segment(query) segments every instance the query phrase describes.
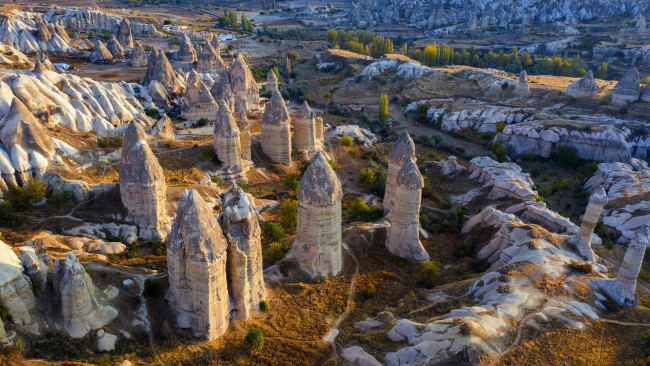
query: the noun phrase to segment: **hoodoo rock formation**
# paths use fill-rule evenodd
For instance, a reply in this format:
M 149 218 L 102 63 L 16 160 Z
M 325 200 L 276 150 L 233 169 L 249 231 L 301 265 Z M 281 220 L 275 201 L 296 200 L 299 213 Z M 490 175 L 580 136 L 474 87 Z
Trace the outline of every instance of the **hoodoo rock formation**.
M 170 286 L 166 298 L 176 313 L 178 325 L 182 328 L 191 328 L 195 336 L 213 340 L 224 334 L 228 326 L 228 315 L 229 299 L 226 274 L 227 252 L 228 245 L 217 220 L 214 216 L 212 210 L 195 190 L 186 190 L 178 206 L 167 246 L 167 260 Z
M 292 144 L 295 149 L 300 149 L 308 153 L 312 153 L 320 149 L 320 141 L 317 141 L 316 132 L 316 118 L 315 114 L 311 109 L 305 100 L 294 116 L 293 120 L 294 124 L 294 131 L 292 139 Z
M 613 300 L 619 304 L 625 306 L 635 306 L 639 303 L 639 299 L 636 293 L 636 281 L 643 262 L 643 258 L 650 239 L 650 231 L 647 226 L 644 226 L 636 232 L 634 238 L 629 244 L 615 280 L 609 279 L 596 279 L 597 286 L 601 289 Z
M 197 61 L 197 54 L 195 49 L 191 41 L 188 36 L 184 34 L 181 39 L 179 46 L 178 55 L 178 60 L 186 62 L 193 62 Z
M 273 92 L 274 90 L 278 90 L 278 80 L 274 71 L 270 69 L 267 75 L 266 82 L 266 88 L 265 88 L 267 92 Z
M 607 204 L 608 198 L 606 193 L 602 186 L 600 186 L 592 192 L 584 215 L 582 221 L 579 234 L 577 235 L 576 245 L 581 256 L 592 262 L 596 262 L 596 257 L 591 246 L 592 235 L 595 227 L 598 222 L 599 217 L 605 204 Z
M 262 120 L 262 129 L 261 133 L 262 147 L 263 152 L 270 157 L 273 161 L 286 165 L 291 165 L 291 134 L 290 125 L 291 119 L 284 100 L 278 91 L 274 91 L 266 106 Z
M 520 74 L 518 81 L 515 88 L 515 94 L 518 96 L 527 96 L 530 94 L 529 85 L 527 79 L 527 74 L 525 70 L 523 70 Z
M 239 129 L 231 112 L 228 106 L 222 100 L 220 107 L 217 120 L 214 129 L 214 147 L 217 157 L 222 164 L 222 171 L 227 175 L 223 177 L 228 181 L 239 178 L 242 172 L 241 146 Z
M 312 278 L 319 278 L 338 274 L 342 268 L 341 222 L 342 218 L 341 207 L 342 189 L 341 184 L 336 174 L 328 162 L 324 153 L 319 150 L 311 161 L 301 180 L 297 194 L 298 204 L 298 213 L 296 235 L 292 248 L 291 254 L 297 261 L 301 269 Z
M 0 302 L 8 314 L 11 318 L 11 322 L 19 328 L 32 333 L 37 333 L 39 329 L 37 318 L 35 297 L 31 289 L 32 284 L 28 276 L 23 273 L 23 268 L 20 261 L 10 246 L 0 241 L 0 281 Z
M 90 61 L 94 63 L 107 63 L 113 61 L 113 56 L 101 40 L 96 40 L 93 50 L 90 56 Z
M 228 244 L 228 275 L 230 286 L 230 296 L 234 299 L 235 317 L 239 319 L 248 319 L 251 312 L 258 308 L 260 302 L 266 298 L 266 291 L 263 276 L 261 240 L 260 239 L 261 231 L 256 213 L 246 193 L 234 183 L 222 198 L 223 208 L 219 218 L 220 223 Z
M 170 219 L 167 215 L 165 206 L 166 200 L 166 187 L 164 173 L 157 159 L 151 151 L 146 141 L 146 136 L 142 128 L 137 122 L 132 121 L 125 132 L 121 163 L 119 170 L 119 183 L 122 202 L 129 212 L 129 219 L 135 223 L 139 229 L 138 237 L 142 239 L 150 239 L 164 241 L 167 237 Z
M 107 46 L 108 51 L 112 54 L 114 60 L 115 59 L 119 59 L 117 60 L 124 58 L 125 54 L 124 49 L 120 43 L 114 35 L 111 35 L 108 43 Z
M 164 52 L 161 49 L 153 48 L 148 64 L 148 68 L 141 84 L 146 86 L 150 85 L 151 81 L 155 81 L 161 84 L 167 92 L 177 93 L 180 89 L 180 84 L 171 65 Z
M 631 67 L 621 80 L 615 85 L 612 95 L 612 104 L 620 106 L 624 106 L 639 100 L 641 92 L 639 74 L 636 67 Z
M 36 60 L 41 62 L 45 67 L 48 70 L 52 71 L 56 71 L 56 69 L 52 62 L 51 62 L 46 54 L 42 52 L 40 52 L 36 54 Z
M 396 186 L 393 206 L 390 211 L 389 218 L 391 224 L 387 230 L 386 248 L 393 254 L 413 262 L 423 262 L 429 259 L 429 256 L 419 240 L 419 220 L 421 200 L 421 192 L 424 185 L 424 181 L 413 159 L 409 159 L 402 167 L 398 173 L 396 181 Z
M 169 117 L 165 114 L 158 122 L 152 130 L 151 135 L 158 139 L 167 140 L 172 140 L 175 138 L 174 129 L 173 125 Z
M 247 117 L 246 112 L 241 111 L 243 112 L 239 112 L 239 118 L 237 123 L 240 133 L 240 143 L 241 153 L 242 159 L 252 161 L 251 152 L 251 139 L 250 126 Z
M 232 112 L 235 108 L 235 99 L 232 90 L 228 73 L 224 71 L 221 71 L 216 74 L 210 92 L 215 101 L 219 103 L 223 100 L 230 108 Z
M 224 70 L 225 65 L 219 54 L 213 47 L 210 42 L 206 42 L 204 48 L 198 56 L 196 66 L 196 70 L 201 73 L 215 73 Z
M 121 46 L 125 48 L 129 48 L 133 47 L 133 40 L 131 28 L 130 24 L 126 18 L 122 18 L 122 19 L 117 29 L 117 33 L 116 37 Z
M 215 101 L 196 70 L 192 70 L 189 75 L 186 86 L 186 91 L 183 100 L 183 104 L 181 108 L 181 116 L 185 119 L 191 122 L 196 122 L 202 119 L 205 119 L 209 121 L 216 121 L 219 107 Z
M 135 44 L 132 50 L 131 55 L 131 66 L 136 67 L 140 67 L 147 66 L 148 62 L 147 53 L 139 42 L 135 42 Z
M 582 78 L 570 84 L 569 85 L 566 90 L 566 94 L 572 97 L 580 99 L 583 98 L 590 98 L 596 96 L 599 92 L 599 87 L 594 78 L 593 73 L 590 69 Z
M 68 252 L 66 256 L 65 263 L 60 265 L 57 269 L 56 277 L 60 276 L 61 280 L 59 286 L 61 298 L 61 310 L 65 328 L 69 335 L 74 338 L 83 338 L 89 331 L 101 328 L 116 318 L 118 314 L 117 310 L 109 306 L 104 306 L 100 305 L 95 297 L 95 290 L 90 277 L 83 266 L 79 262 L 77 258 L 72 252 Z
M 234 61 L 233 60 L 230 66 L 229 73 L 232 90 L 235 96 L 235 99 L 243 98 L 245 101 L 246 112 L 259 109 L 260 101 L 258 87 L 252 74 L 247 65 L 243 56 L 240 52 Z
M 395 204 L 395 196 L 397 188 L 397 176 L 402 167 L 407 161 L 412 160 L 416 161 L 414 143 L 407 131 L 400 134 L 397 141 L 389 153 L 388 158 L 388 165 L 386 179 L 386 187 L 383 202 L 384 213 L 387 215 Z

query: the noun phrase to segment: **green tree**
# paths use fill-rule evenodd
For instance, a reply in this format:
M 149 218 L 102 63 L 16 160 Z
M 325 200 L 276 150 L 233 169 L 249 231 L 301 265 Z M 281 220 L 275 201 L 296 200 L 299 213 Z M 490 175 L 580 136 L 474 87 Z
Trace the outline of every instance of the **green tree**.
M 607 62 L 602 62 L 597 71 L 596 76 L 597 78 L 605 80 L 607 78 L 608 66 Z
M 408 51 L 408 44 L 406 43 L 404 43 L 400 51 L 401 54 L 406 55 L 407 55 Z
M 298 201 L 291 199 L 285 199 L 282 203 L 280 207 L 280 222 L 282 226 L 285 230 L 294 231 L 296 227 L 297 221 L 297 211 Z
M 435 66 L 437 63 L 437 55 L 438 53 L 437 48 L 435 43 L 435 41 L 433 45 L 429 45 L 425 47 L 423 57 L 423 63 L 428 66 Z
M 251 326 L 244 340 L 245 345 L 250 349 L 248 350 L 255 350 L 260 349 L 264 346 L 264 341 L 262 331 L 254 326 Z
M 286 235 L 284 230 L 280 224 L 272 222 L 268 222 L 262 229 L 262 236 L 269 241 L 276 242 L 283 238 Z
M 219 27 L 226 28 L 235 28 L 239 27 L 237 20 L 236 14 L 234 11 L 226 10 L 225 9 L 224 15 L 219 17 L 218 18 L 218 23 Z
M 244 12 L 242 12 L 241 15 L 241 27 L 243 31 L 248 32 L 252 32 L 254 27 L 251 21 L 249 20 Z
M 386 54 L 390 54 L 394 52 L 393 44 L 390 38 L 379 36 L 375 36 L 370 45 L 369 50 L 370 55 L 374 58 L 378 58 Z
M 388 121 L 388 97 L 386 94 L 382 94 L 379 101 L 379 121 L 383 126 L 387 125 Z
M 335 30 L 328 30 L 326 34 L 326 38 L 327 40 L 330 44 L 334 44 L 336 42 L 337 38 L 337 31 Z
M 352 138 L 350 136 L 344 135 L 343 135 L 340 140 L 339 142 L 341 146 L 346 147 L 352 147 L 354 143 Z

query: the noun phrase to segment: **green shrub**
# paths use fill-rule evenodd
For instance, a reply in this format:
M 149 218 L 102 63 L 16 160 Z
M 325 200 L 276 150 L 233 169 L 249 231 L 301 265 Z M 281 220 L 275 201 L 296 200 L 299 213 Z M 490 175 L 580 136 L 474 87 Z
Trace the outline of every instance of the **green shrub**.
M 560 145 L 555 153 L 551 155 L 551 159 L 556 163 L 561 166 L 566 168 L 575 169 L 579 167 L 582 163 L 582 159 L 580 157 L 576 148 L 569 146 L 564 145 Z
M 476 76 L 472 78 L 472 81 L 476 84 L 478 85 L 479 81 L 478 76 L 477 78 Z
M 344 135 L 343 135 L 340 140 L 339 142 L 341 146 L 346 147 L 352 147 L 354 143 L 353 144 L 353 140 L 350 136 Z
M 125 254 L 126 258 L 138 258 L 140 255 L 138 247 L 135 245 L 129 245 L 130 246 L 127 246 L 125 251 L 124 252 L 124 256 Z
M 259 310 L 263 312 L 268 312 L 269 310 L 269 303 L 265 300 L 263 300 L 259 302 Z
M 56 208 L 59 209 L 72 199 L 72 193 L 68 191 L 53 194 L 48 198 L 47 203 Z
M 124 138 L 121 136 L 113 138 L 106 138 L 98 137 L 97 143 L 100 148 L 117 148 L 122 147 L 124 142 Z
M 371 190 L 374 185 L 375 181 L 376 183 L 377 178 L 374 171 L 368 168 L 365 168 L 360 172 L 358 177 L 359 183 L 363 188 L 367 190 Z
M 349 156 L 353 158 L 357 156 L 358 156 L 359 151 L 354 149 L 352 149 L 348 151 Z
M 221 178 L 218 176 L 216 175 L 211 177 L 211 181 L 216 184 L 219 184 L 221 182 Z
M 0 204 L 0 226 L 15 228 L 23 225 L 25 221 L 24 217 L 16 212 L 12 206 L 12 202 L 4 202 Z
M 375 286 L 371 283 L 372 284 L 368 284 L 360 293 L 361 298 L 365 299 L 369 299 L 374 298 L 376 294 L 376 290 Z
M 282 203 L 280 207 L 280 223 L 284 229 L 290 231 L 294 231 L 296 227 L 297 221 L 297 208 L 298 204 L 297 200 L 289 199 L 285 199 Z
M 202 118 L 197 121 L 197 126 L 202 127 L 207 125 L 211 122 L 206 118 Z
M 11 204 L 10 208 L 20 211 L 26 210 L 29 206 L 29 202 L 39 202 L 44 198 L 47 190 L 47 183 L 33 179 L 29 179 L 23 187 L 13 186 L 10 188 L 9 193 Z
M 95 272 L 94 271 L 90 266 L 86 266 L 85 269 L 86 273 L 92 278 L 95 276 Z
M 438 274 L 439 270 L 441 267 L 441 263 L 435 260 L 430 260 L 425 262 L 421 264 L 420 273 L 417 282 L 419 286 L 429 287 L 433 285 L 434 281 Z
M 349 212 L 353 219 L 367 221 L 374 221 L 379 219 L 382 217 L 383 213 L 382 207 L 371 207 L 359 196 L 349 207 Z
M 263 335 L 261 330 L 253 326 L 251 326 L 244 340 L 245 345 L 247 346 L 249 350 L 257 350 L 262 348 L 264 343 Z
M 496 127 L 498 132 L 499 132 L 503 131 L 504 127 L 505 129 L 506 123 L 507 122 L 501 121 L 499 122 L 497 122 Z
M 145 109 L 145 113 L 148 117 L 156 119 L 160 119 L 161 117 L 159 112 L 157 108 L 152 108 L 154 107 Z
M 272 222 L 268 222 L 262 229 L 262 236 L 267 240 L 274 242 L 276 242 L 285 237 L 285 232 L 281 225 L 277 223 Z
M 283 258 L 288 250 L 292 248 L 291 247 L 280 242 L 275 241 L 270 243 L 268 249 L 263 252 L 263 258 L 273 263 L 274 263 Z
M 201 149 L 200 153 L 202 157 L 208 158 L 216 160 L 217 159 L 216 152 L 213 146 L 209 146 L 202 149 Z
M 288 173 L 284 180 L 284 185 L 294 191 L 297 192 L 299 185 L 300 182 L 297 175 L 293 173 Z

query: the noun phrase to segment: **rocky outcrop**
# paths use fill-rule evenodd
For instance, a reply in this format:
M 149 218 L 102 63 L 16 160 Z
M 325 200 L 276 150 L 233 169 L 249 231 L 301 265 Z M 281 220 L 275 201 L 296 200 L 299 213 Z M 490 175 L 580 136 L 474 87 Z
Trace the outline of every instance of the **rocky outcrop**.
M 487 198 L 491 200 L 497 200 L 505 198 L 512 198 L 524 201 L 533 201 L 538 194 L 533 189 L 534 184 L 528 173 L 522 173 L 522 169 L 517 164 L 511 163 L 499 163 L 488 157 L 478 157 L 471 160 L 469 169 L 470 179 L 476 179 L 480 182 L 484 183 L 485 187 L 489 187 L 490 191 Z
M 217 220 L 214 216 L 212 210 L 195 190 L 186 190 L 179 204 L 173 224 L 171 234 L 167 243 L 167 260 L 170 286 L 166 298 L 176 313 L 178 325 L 182 328 L 190 328 L 195 336 L 213 340 L 224 334 L 228 326 L 228 307 L 229 299 L 226 274 L 228 245 Z
M 515 87 L 515 94 L 518 96 L 527 96 L 530 94 L 529 85 L 527 79 L 527 74 L 525 70 L 523 70 L 520 74 L 518 81 Z
M 150 134 L 157 139 L 166 140 L 171 140 L 175 139 L 174 127 L 169 117 L 165 114 L 158 122 L 152 130 Z
M 217 103 L 224 101 L 229 107 L 233 111 L 235 111 L 235 97 L 231 87 L 229 76 L 227 72 L 221 71 L 216 74 L 210 92 L 213 97 Z
M 63 320 L 65 329 L 72 338 L 82 338 L 89 332 L 103 327 L 117 317 L 118 313 L 113 307 L 101 305 L 95 296 L 95 288 L 90 277 L 83 266 L 79 262 L 77 258 L 72 252 L 68 252 L 64 263 L 56 269 L 55 278 L 60 280 L 59 286 L 61 299 L 61 313 Z
M 631 67 L 621 80 L 615 85 L 612 95 L 612 104 L 620 106 L 624 106 L 639 100 L 641 92 L 639 74 L 636 67 Z
M 274 90 L 278 90 L 278 80 L 272 68 L 267 74 L 266 82 L 266 86 L 265 88 L 267 92 L 271 92 L 271 94 Z
M 51 71 L 56 71 L 56 69 L 52 62 L 51 62 L 46 54 L 42 52 L 40 52 L 36 54 L 36 60 L 40 62 L 43 65 L 44 69 Z
M 341 209 L 342 187 L 336 174 L 329 164 L 323 152 L 319 151 L 312 160 L 301 180 L 297 194 L 298 206 L 298 214 L 296 236 L 290 255 L 296 259 L 301 269 L 311 278 L 319 278 L 338 274 L 342 268 L 341 221 Z
M 144 77 L 140 84 L 145 85 L 149 85 L 153 80 L 159 83 L 169 92 L 178 93 L 180 89 L 180 84 L 172 67 L 163 51 L 159 49 L 155 48 L 152 51 L 148 64 L 148 68 Z
M 262 149 L 265 154 L 275 162 L 287 165 L 291 165 L 291 134 L 290 127 L 291 119 L 283 98 L 279 92 L 275 91 L 266 105 L 262 120 L 262 129 L 261 133 Z
M 215 122 L 214 133 L 214 147 L 217 157 L 222 164 L 222 170 L 234 172 L 239 172 L 242 170 L 241 149 L 240 135 L 238 127 L 232 114 L 225 102 L 221 102 L 217 121 Z
M 441 174 L 449 176 L 453 176 L 467 171 L 467 168 L 459 164 L 456 157 L 452 155 L 447 158 L 449 159 L 444 160 L 434 163 L 440 170 Z
M 424 185 L 424 181 L 413 159 L 408 159 L 400 169 L 396 178 L 395 185 L 394 201 L 388 217 L 391 223 L 387 231 L 386 248 L 393 254 L 412 262 L 422 262 L 429 260 L 429 256 L 419 240 L 419 222 L 421 199 L 421 192 Z
M 181 116 L 185 119 L 191 122 L 196 122 L 202 119 L 205 119 L 209 121 L 216 121 L 219 107 L 213 98 L 210 92 L 205 85 L 196 70 L 192 70 L 189 75 L 186 86 L 186 91 L 183 99 L 183 103 L 181 109 Z
M 148 64 L 148 60 L 146 52 L 139 42 L 135 42 L 135 44 L 131 53 L 131 66 L 136 67 L 140 67 L 145 66 Z
M 305 100 L 296 113 L 293 118 L 294 130 L 292 141 L 293 148 L 302 150 L 308 153 L 313 153 L 321 148 L 320 142 L 316 136 L 316 118 L 315 114 L 311 109 Z
M 95 44 L 90 56 L 90 61 L 94 63 L 107 63 L 112 61 L 113 57 L 112 53 L 108 50 L 102 41 L 96 39 Z
M 598 169 L 595 173 L 584 185 L 586 192 L 593 192 L 602 186 L 607 193 L 609 200 L 631 197 L 642 194 L 650 190 L 650 170 L 642 167 L 633 167 L 632 165 L 623 163 L 602 163 L 598 165 Z
M 359 75 L 361 77 L 367 80 L 371 80 L 380 75 L 384 75 L 391 80 L 414 79 L 419 79 L 423 77 L 430 77 L 442 74 L 442 72 L 420 64 L 420 63 L 405 56 L 396 54 L 387 54 L 378 61 L 374 62 L 367 66 Z
M 625 306 L 637 306 L 640 300 L 636 294 L 636 281 L 643 262 L 643 258 L 648 245 L 650 244 L 650 231 L 647 226 L 644 226 L 636 232 L 632 242 L 629 243 L 623 261 L 619 267 L 617 278 L 615 280 L 607 279 L 596 279 L 596 286 L 606 293 L 610 298 L 619 304 Z
M 131 28 L 129 21 L 125 18 L 122 19 L 117 30 L 116 38 L 120 45 L 125 48 L 129 48 L 133 47 L 133 40 Z
M 340 125 L 335 128 L 331 129 L 327 132 L 327 138 L 335 138 L 340 139 L 343 135 L 348 136 L 353 139 L 354 143 L 365 147 L 369 147 L 373 145 L 378 142 L 377 136 L 367 129 L 361 127 L 357 125 L 345 125 Z M 316 128 L 317 133 L 323 129 Z M 322 118 L 321 121 L 317 121 L 322 127 Z M 324 140 L 321 135 L 320 140 L 324 142 Z
M 206 42 L 201 52 L 198 56 L 197 62 L 195 67 L 197 72 L 204 73 L 216 73 L 225 70 L 225 65 L 223 61 L 220 56 L 210 43 L 211 42 Z
M 596 257 L 591 247 L 591 241 L 594 229 L 597 223 L 604 206 L 608 201 L 607 196 L 602 186 L 599 186 L 591 195 L 584 215 L 582 221 L 579 234 L 575 239 L 577 248 L 581 256 L 592 262 L 596 262 Z
M 193 62 L 197 61 L 197 54 L 195 49 L 191 41 L 187 35 L 183 34 L 180 38 L 180 41 L 178 53 L 178 60 L 186 62 Z
M 397 141 L 391 150 L 388 155 L 388 166 L 386 178 L 386 185 L 383 203 L 384 213 L 388 214 L 395 204 L 397 188 L 397 178 L 398 174 L 405 163 L 411 160 L 416 160 L 414 143 L 407 131 L 405 131 L 400 134 Z
M 113 58 L 118 60 L 124 58 L 125 52 L 124 54 L 124 49 L 120 43 L 114 35 L 111 35 L 108 43 L 107 46 L 108 51 L 112 54 Z
M 31 288 L 32 284 L 28 276 L 23 273 L 23 268 L 20 261 L 10 246 L 0 240 L 0 301 L 10 317 L 12 323 L 22 330 L 33 333 L 37 333 L 39 329 L 35 298 Z
M 576 98 L 581 99 L 586 98 L 590 98 L 598 95 L 600 89 L 594 78 L 593 73 L 590 69 L 582 78 L 570 84 L 567 88 L 565 93 L 570 96 Z
M 233 93 L 234 93 L 236 100 L 240 98 L 245 101 L 246 112 L 248 112 L 259 109 L 260 100 L 258 87 L 256 82 L 244 59 L 243 55 L 240 52 L 232 62 L 229 69 L 229 76 Z
M 101 33 L 107 31 L 111 33 L 117 33 L 120 23 L 124 18 L 120 16 L 103 12 L 98 9 L 90 9 L 71 10 L 61 13 L 56 13 L 52 15 L 51 20 L 62 24 L 67 28 L 84 32 Z M 142 36 L 150 36 L 157 35 L 162 36 L 162 33 L 157 32 L 154 24 L 140 23 L 132 21 L 128 23 L 133 35 Z
M 121 164 L 119 170 L 119 177 L 120 193 L 123 205 L 129 210 L 128 220 L 134 222 L 139 228 L 138 237 L 146 240 L 150 239 L 164 241 L 167 237 L 170 219 L 166 212 L 166 187 L 164 173 L 157 159 L 151 151 L 146 141 L 146 136 L 141 126 L 135 122 L 131 122 L 125 133 Z
M 263 276 L 261 240 L 261 230 L 256 213 L 246 193 L 240 188 L 233 184 L 222 198 L 223 206 L 219 219 L 220 223 L 228 244 L 228 275 L 230 286 L 230 295 L 234 299 L 235 319 L 248 319 L 251 313 L 259 308 L 259 303 L 266 298 L 266 291 Z

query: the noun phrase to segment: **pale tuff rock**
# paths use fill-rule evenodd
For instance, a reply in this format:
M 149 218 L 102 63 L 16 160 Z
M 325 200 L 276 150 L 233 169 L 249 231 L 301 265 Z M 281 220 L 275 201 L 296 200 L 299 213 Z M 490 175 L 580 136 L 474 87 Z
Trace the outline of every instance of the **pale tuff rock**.
M 124 17 L 103 12 L 98 9 L 81 9 L 77 10 L 69 10 L 61 14 L 53 14 L 52 20 L 59 22 L 68 28 L 85 32 L 102 33 L 107 30 L 112 33 L 116 33 L 121 21 Z M 130 22 L 129 26 L 133 35 L 145 36 L 156 35 L 162 36 L 162 33 L 157 32 L 153 24 Z
M 618 272 L 617 278 L 614 280 L 596 279 L 596 285 L 602 290 L 613 300 L 619 304 L 625 306 L 637 306 L 639 299 L 635 292 L 636 288 L 636 280 L 642 265 L 644 255 L 649 242 L 650 231 L 647 226 L 644 226 L 636 232 L 632 242 L 630 242 Z
M 39 284 L 38 285 L 41 289 L 45 289 L 47 285 L 47 273 L 52 265 L 52 261 L 49 255 L 47 254 L 45 245 L 35 245 L 31 248 L 24 246 L 20 248 L 23 249 L 21 256 L 21 264 L 24 269 L 25 274 L 29 277 L 33 285 Z
M 129 217 L 139 228 L 139 237 L 143 239 L 151 239 L 164 241 L 167 237 L 168 227 L 170 220 L 166 213 L 165 205 L 166 201 L 166 187 L 164 173 L 157 159 L 151 151 L 146 141 L 146 136 L 141 126 L 135 122 L 131 122 L 125 133 L 122 154 L 122 161 L 119 171 L 119 183 L 122 202 L 129 212 Z
M 148 93 L 155 107 L 162 108 L 166 110 L 171 109 L 171 102 L 170 97 L 165 88 L 161 83 L 155 80 L 151 80 L 148 86 Z
M 204 48 L 198 56 L 196 67 L 196 71 L 202 73 L 215 73 L 221 71 L 225 69 L 225 65 L 219 54 L 212 46 L 210 42 L 206 42 Z
M 36 60 L 41 62 L 44 68 L 50 71 L 56 71 L 56 69 L 53 64 L 45 53 L 41 52 L 40 52 L 36 54 Z
M 384 214 L 389 213 L 395 204 L 397 185 L 397 177 L 399 172 L 405 163 L 411 160 L 416 161 L 415 148 L 413 141 L 407 131 L 405 131 L 400 134 L 397 141 L 389 153 L 388 158 L 388 166 L 386 180 L 386 187 L 383 202 Z
M 141 83 L 143 85 L 149 85 L 151 81 L 158 81 L 167 91 L 175 93 L 179 92 L 180 88 L 180 84 L 173 69 L 172 68 L 164 52 L 161 49 L 153 48 L 148 64 L 148 68 L 144 77 Z
M 570 84 L 569 85 L 566 90 L 566 94 L 572 97 L 580 99 L 581 98 L 590 98 L 598 95 L 599 91 L 599 87 L 594 78 L 593 73 L 590 69 L 582 78 Z
M 152 129 L 151 133 L 155 138 L 165 140 L 173 140 L 175 137 L 173 124 L 169 118 L 166 114 L 164 114 L 153 129 Z
M 641 92 L 639 74 L 636 67 L 631 67 L 621 80 L 615 85 L 612 95 L 612 104 L 620 106 L 624 106 L 639 100 Z
M 90 44 L 86 41 L 71 41 L 61 26 L 48 21 L 48 15 L 23 11 L 16 9 L 9 9 L 3 14 L 2 25 L 0 28 L 0 41 L 10 45 L 18 49 L 23 52 L 32 52 L 45 51 L 61 53 L 74 53 L 78 52 L 77 47 L 89 48 Z
M 193 62 L 197 61 L 197 54 L 195 49 L 191 41 L 187 35 L 183 34 L 181 38 L 179 46 L 178 55 L 179 60 L 186 62 Z
M 294 116 L 293 120 L 294 124 L 294 131 L 292 141 L 293 148 L 302 150 L 308 152 L 314 152 L 321 149 L 320 141 L 317 140 L 316 135 L 316 117 L 314 112 L 310 108 L 306 100 L 303 103 Z
M 182 328 L 191 328 L 195 336 L 213 340 L 224 334 L 228 326 L 228 315 L 229 299 L 226 274 L 228 245 L 217 220 L 214 216 L 212 210 L 195 190 L 186 190 L 179 204 L 167 245 L 167 260 L 170 286 L 166 298 L 176 313 L 178 325 Z
M 341 355 L 347 361 L 354 365 L 365 366 L 381 366 L 382 364 L 376 360 L 373 356 L 368 353 L 359 346 L 350 346 L 352 347 L 343 348 Z
M 439 161 L 435 163 L 439 168 L 442 174 L 449 176 L 452 176 L 461 173 L 463 173 L 468 169 L 457 162 L 457 158 L 454 156 L 449 156 L 448 159 Z
M 247 117 L 246 112 L 241 111 L 243 112 L 239 112 L 239 118 L 237 123 L 240 133 L 240 141 L 241 155 L 242 159 L 251 161 L 251 139 L 250 126 Z
M 90 277 L 83 266 L 79 262 L 77 258 L 72 252 L 68 252 L 64 264 L 61 264 L 57 269 L 56 277 L 60 276 L 60 281 L 59 286 L 61 298 L 61 310 L 65 328 L 69 335 L 74 338 L 83 338 L 89 331 L 101 328 L 116 318 L 118 314 L 117 310 L 109 306 L 101 306 L 95 296 L 95 288 Z
M 487 198 L 491 200 L 496 200 L 504 198 L 513 198 L 526 201 L 533 201 L 537 195 L 537 192 L 533 190 L 533 182 L 528 173 L 521 173 L 521 167 L 513 163 L 499 163 L 488 157 L 478 157 L 471 160 L 469 169 L 470 179 L 476 179 L 492 189 Z
M 581 256 L 592 262 L 595 262 L 596 257 L 591 247 L 591 241 L 593 232 L 603 208 L 608 201 L 607 195 L 602 186 L 599 186 L 591 195 L 584 215 L 582 221 L 579 234 L 577 238 L 576 245 Z
M 48 42 L 52 39 L 52 34 L 45 23 L 42 18 L 38 17 L 35 20 L 37 37 L 38 41 L 43 42 Z
M 239 53 L 234 61 L 233 60 L 230 66 L 229 73 L 232 90 L 235 96 L 235 99 L 242 98 L 245 100 L 246 112 L 259 109 L 260 100 L 258 87 L 256 82 L 244 59 L 243 55 Z
M 241 171 L 242 169 L 240 133 L 234 118 L 228 106 L 222 101 L 220 106 L 218 118 L 215 123 L 214 132 L 214 147 L 217 157 L 222 164 L 224 170 L 233 171 Z
M 340 138 L 345 135 L 351 137 L 355 143 L 361 145 L 365 147 L 369 147 L 373 145 L 378 142 L 377 136 L 367 129 L 360 127 L 357 125 L 340 125 L 335 128 L 328 131 L 327 136 L 329 138 L 335 137 L 336 138 Z M 322 129 L 316 128 L 317 132 Z M 320 121 L 319 124 L 323 125 Z
M 240 188 L 233 184 L 222 198 L 223 206 L 219 219 L 220 223 L 228 244 L 228 272 L 230 287 L 230 294 L 234 301 L 237 319 L 248 319 L 252 311 L 257 309 L 260 302 L 266 298 L 266 291 L 263 276 L 261 241 L 260 237 L 261 231 L 256 212 L 248 197 Z
M 393 254 L 413 262 L 423 262 L 429 259 L 429 256 L 419 240 L 419 220 L 421 200 L 421 191 L 424 185 L 424 181 L 416 165 L 414 160 L 410 159 L 404 163 L 396 178 L 396 182 L 393 206 L 390 211 L 389 218 L 391 224 L 387 231 L 386 248 Z
M 315 130 L 316 142 L 320 144 L 320 146 L 324 146 L 324 131 L 323 118 L 321 117 L 316 117 L 315 122 Z
M 296 259 L 301 269 L 312 278 L 321 278 L 330 275 L 336 275 L 342 270 L 341 221 L 341 199 L 343 194 L 341 184 L 336 174 L 329 164 L 323 152 L 319 151 L 312 160 L 301 180 L 297 194 L 298 204 L 298 219 L 295 240 L 292 247 L 292 254 Z
M 129 48 L 133 47 L 133 40 L 131 28 L 130 24 L 126 18 L 122 18 L 122 19 L 117 30 L 117 40 L 123 48 Z
M 278 80 L 276 76 L 274 70 L 270 69 L 267 75 L 266 82 L 266 86 L 265 88 L 267 92 L 273 92 L 274 90 L 278 90 Z
M 124 49 L 120 43 L 114 35 L 111 35 L 108 43 L 107 46 L 108 51 L 111 53 L 114 59 L 120 59 L 124 58 L 125 52 L 124 54 Z
M 35 65 L 33 70 L 31 71 L 36 74 L 42 73 L 46 71 L 49 71 L 45 65 L 37 58 L 35 62 Z
M 13 323 L 23 330 L 33 333 L 38 333 L 38 327 L 35 298 L 31 288 L 31 281 L 23 272 L 23 268 L 20 261 L 10 246 L 0 240 L 0 266 L 3 268 L 0 272 L 0 301 L 11 317 Z
M 113 56 L 109 50 L 106 47 L 102 41 L 96 40 L 93 50 L 90 56 L 90 61 L 94 63 L 105 63 L 113 61 Z
M 433 69 L 429 67 L 420 64 L 420 63 L 405 56 L 396 54 L 388 54 L 381 57 L 381 59 L 367 66 L 359 75 L 367 80 L 371 80 L 380 75 L 385 75 L 391 79 L 419 79 L 423 77 L 429 77 L 442 74 L 442 71 Z
M 602 163 L 598 165 L 598 169 L 594 175 L 583 185 L 587 192 L 593 192 L 601 186 L 605 189 L 610 200 L 634 196 L 650 191 L 650 170 L 646 169 L 635 169 L 630 164 L 620 163 Z
M 270 157 L 274 161 L 286 165 L 291 165 L 291 134 L 290 125 L 291 119 L 283 98 L 279 92 L 275 91 L 266 105 L 262 120 L 262 129 L 261 133 L 262 149 L 264 153 Z
M 53 144 L 41 122 L 36 119 L 18 98 L 13 98 L 9 111 L 0 122 L 0 140 L 6 151 L 0 148 L 0 157 L 2 176 L 8 186 L 14 185 L 17 181 L 8 175 L 14 171 L 19 184 L 23 184 L 32 177 L 42 178 L 55 151 Z
M 518 81 L 515 88 L 515 94 L 518 96 L 527 96 L 530 94 L 528 81 L 527 80 L 527 74 L 525 70 L 523 70 L 520 74 Z
M 214 49 L 219 55 L 221 51 L 221 40 L 215 34 L 209 41 Z
M 228 73 L 224 71 L 219 71 L 221 72 L 216 73 L 210 92 L 215 101 L 219 104 L 222 100 L 228 105 L 231 110 L 235 110 L 235 98 L 232 90 Z
M 148 60 L 146 52 L 140 43 L 141 42 L 135 42 L 135 44 L 131 53 L 131 66 L 136 67 L 140 67 L 145 66 L 148 64 Z
M 201 119 L 206 119 L 210 121 L 216 121 L 219 107 L 215 101 L 196 70 L 192 70 L 189 75 L 186 86 L 187 88 L 183 100 L 183 104 L 181 108 L 181 114 L 184 119 L 195 123 Z
M 97 331 L 97 343 L 98 341 L 97 347 L 98 351 L 102 352 L 103 351 L 110 351 L 114 350 L 116 341 L 117 341 L 117 336 L 106 332 L 102 329 Z

